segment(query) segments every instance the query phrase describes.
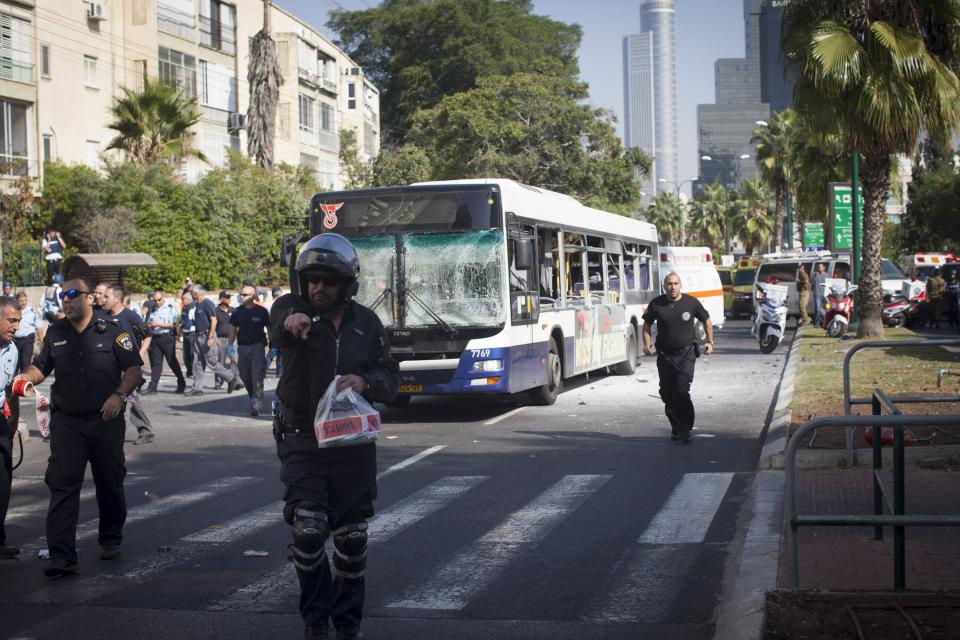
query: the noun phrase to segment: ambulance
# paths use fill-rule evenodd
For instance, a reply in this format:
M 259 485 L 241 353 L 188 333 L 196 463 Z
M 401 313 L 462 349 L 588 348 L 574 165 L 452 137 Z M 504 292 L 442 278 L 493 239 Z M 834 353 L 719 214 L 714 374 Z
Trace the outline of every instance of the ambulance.
M 681 292 L 698 298 L 709 314 L 714 327 L 722 328 L 724 321 L 724 293 L 719 274 L 713 260 L 711 248 L 705 247 L 669 247 L 661 246 L 659 250 L 660 256 L 660 272 L 661 280 L 671 272 L 676 272 L 681 278 Z
M 919 252 L 901 257 L 900 263 L 907 278 L 926 281 L 938 268 L 945 279 L 949 272 L 960 268 L 960 263 L 951 252 L 943 253 Z
M 749 317 L 753 311 L 753 293 L 756 270 L 763 259 L 758 256 L 741 256 L 737 261 L 734 276 L 732 315 L 734 319 L 741 317 Z

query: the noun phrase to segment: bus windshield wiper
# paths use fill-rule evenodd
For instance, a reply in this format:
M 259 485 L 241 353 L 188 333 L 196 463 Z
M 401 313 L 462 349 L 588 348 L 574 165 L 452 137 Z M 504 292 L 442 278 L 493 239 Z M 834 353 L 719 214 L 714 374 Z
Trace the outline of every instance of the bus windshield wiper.
M 436 323 L 446 331 L 451 339 L 457 338 L 458 332 L 453 327 L 433 311 L 429 307 L 426 303 L 413 293 L 408 290 L 406 292 L 407 296 L 417 302 Z
M 373 310 L 383 302 L 388 294 L 391 295 L 393 294 L 393 289 L 388 287 L 368 306 L 369 310 Z

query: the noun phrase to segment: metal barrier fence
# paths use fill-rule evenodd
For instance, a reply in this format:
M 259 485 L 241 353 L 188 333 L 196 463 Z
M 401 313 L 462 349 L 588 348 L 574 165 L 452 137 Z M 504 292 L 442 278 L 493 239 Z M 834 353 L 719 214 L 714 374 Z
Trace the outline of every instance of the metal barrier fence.
M 873 526 L 882 538 L 882 527 L 894 527 L 894 549 L 895 589 L 903 589 L 905 581 L 905 526 L 960 526 L 960 515 L 905 515 L 904 446 L 903 430 L 905 426 L 960 425 L 960 415 L 902 415 L 894 399 L 887 396 L 879 389 L 875 389 L 870 401 L 876 414 L 867 416 L 831 416 L 818 418 L 803 425 L 790 437 L 785 454 L 785 511 L 788 519 L 787 544 L 790 585 L 795 588 L 799 586 L 799 554 L 798 529 L 802 526 Z M 796 453 L 800 442 L 808 432 L 828 426 L 873 427 L 874 475 L 874 515 L 798 515 L 796 503 Z M 884 500 L 889 501 L 889 493 L 882 481 L 881 431 L 882 427 L 894 427 L 894 481 L 892 507 L 893 515 L 883 515 Z M 895 415 L 879 415 L 884 408 Z
M 845 416 L 852 416 L 852 405 L 870 405 L 874 402 L 872 396 L 851 398 L 850 365 L 853 355 L 861 350 L 882 348 L 907 347 L 946 346 L 952 345 L 960 347 L 960 338 L 938 339 L 894 340 L 864 342 L 850 348 L 845 355 L 843 363 L 843 383 Z M 913 396 L 893 396 L 889 398 L 897 403 L 938 402 L 960 402 L 960 396 L 931 396 L 927 397 Z M 854 425 L 850 424 L 846 431 L 846 464 L 851 467 L 857 465 L 856 452 L 853 447 Z

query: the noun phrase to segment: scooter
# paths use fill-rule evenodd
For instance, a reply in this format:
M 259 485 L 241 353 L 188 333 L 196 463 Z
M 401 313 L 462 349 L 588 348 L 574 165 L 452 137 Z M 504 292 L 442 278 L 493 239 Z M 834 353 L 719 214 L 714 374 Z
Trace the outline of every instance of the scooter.
M 834 285 L 827 296 L 824 305 L 823 325 L 829 337 L 840 337 L 847 331 L 853 311 L 853 294 L 858 288 L 857 284 L 845 288 L 841 285 Z
M 918 318 L 919 312 L 919 300 L 908 300 L 902 296 L 885 296 L 881 316 L 882 323 L 886 326 L 892 328 L 905 327 L 909 328 L 915 324 Z
M 751 334 L 759 338 L 761 352 L 765 354 L 773 352 L 781 341 L 786 328 L 788 288 L 784 285 L 765 283 L 758 283 L 755 295 L 754 324 Z

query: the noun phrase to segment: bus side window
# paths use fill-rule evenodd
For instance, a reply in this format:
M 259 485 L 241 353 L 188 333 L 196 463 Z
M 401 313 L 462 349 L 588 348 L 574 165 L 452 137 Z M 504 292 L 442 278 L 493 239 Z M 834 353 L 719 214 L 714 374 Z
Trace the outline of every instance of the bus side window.
M 538 248 L 537 252 L 540 284 L 539 291 L 540 296 L 550 300 L 543 300 L 543 304 L 553 304 L 560 296 L 560 289 L 559 254 L 557 245 L 558 229 L 542 227 L 538 227 L 537 233 L 538 243 Z
M 519 226 L 511 229 L 508 244 L 509 282 L 511 310 L 511 319 L 514 324 L 528 324 L 536 320 L 539 315 L 540 297 L 538 293 L 538 268 L 536 235 L 531 227 Z M 530 263 L 521 268 L 517 266 L 518 248 L 522 248 L 521 243 L 527 243 L 531 245 L 528 254 L 531 258 Z

